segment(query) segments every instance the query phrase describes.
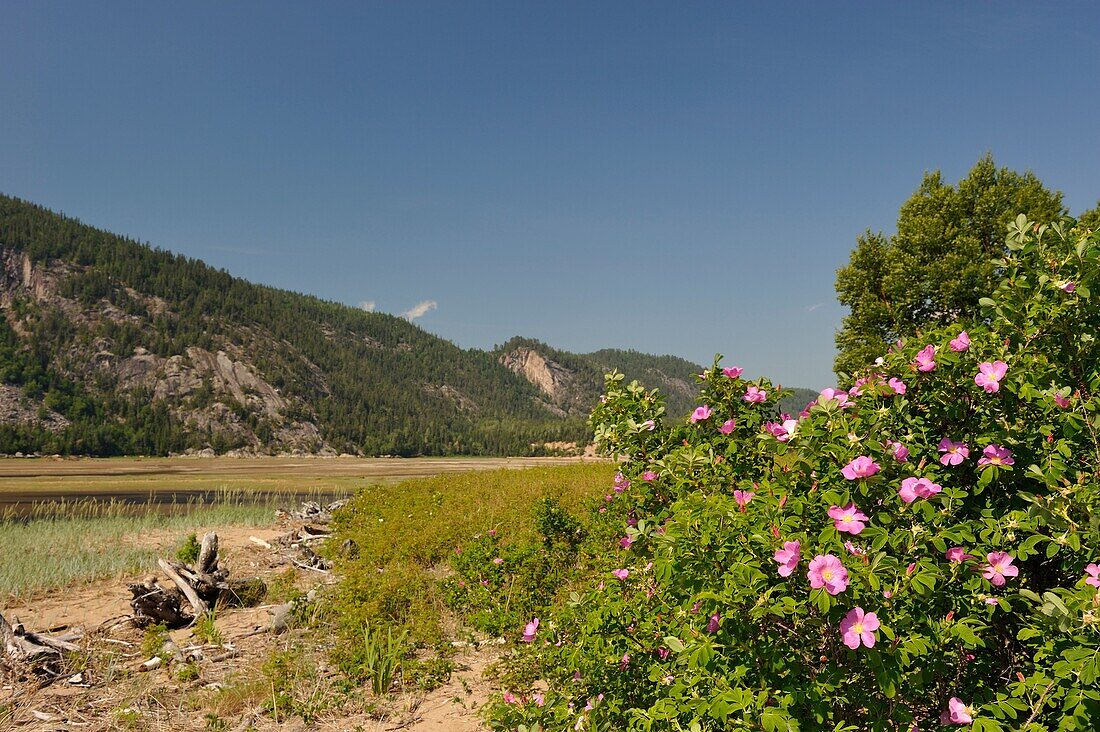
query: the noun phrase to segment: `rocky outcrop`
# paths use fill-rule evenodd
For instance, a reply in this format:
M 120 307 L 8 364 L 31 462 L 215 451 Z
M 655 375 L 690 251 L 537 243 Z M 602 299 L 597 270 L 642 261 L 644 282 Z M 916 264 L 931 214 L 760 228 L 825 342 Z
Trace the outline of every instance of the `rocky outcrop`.
M 34 424 L 52 432 L 59 432 L 68 426 L 69 422 L 65 417 L 33 401 L 27 397 L 16 387 L 0 383 L 0 424 L 15 424 L 19 423 Z
M 18 294 L 29 295 L 35 299 L 41 301 L 49 299 L 52 288 L 52 280 L 42 268 L 35 265 L 27 254 L 10 248 L 0 247 L 0 302 L 6 305 L 10 304 L 12 296 Z
M 474 413 L 479 411 L 479 406 L 474 400 L 459 390 L 447 384 L 437 385 L 439 386 L 428 384 L 423 387 L 424 392 L 430 395 L 445 399 L 451 402 L 460 410 L 469 413 Z
M 16 300 L 33 301 L 38 308 L 61 314 L 79 335 L 63 353 L 57 353 L 53 366 L 89 387 L 104 380 L 121 394 L 138 393 L 167 404 L 174 417 L 196 434 L 218 436 L 221 444 L 234 444 L 242 455 L 277 452 L 308 454 L 332 450 L 313 421 L 296 416 L 313 412 L 297 399 L 289 399 L 264 378 L 235 340 L 216 352 L 195 346 L 166 358 L 138 345 L 128 354 L 118 354 L 117 344 L 104 335 L 106 322 L 147 328 L 149 316 L 173 317 L 164 300 L 126 289 L 130 300 L 141 304 L 148 315 L 126 312 L 105 299 L 90 306 L 62 295 L 65 280 L 84 271 L 81 267 L 61 262 L 37 265 L 24 253 L 0 246 L 0 317 L 5 318 L 19 337 L 28 337 L 27 324 L 10 308 Z M 0 423 L 35 425 L 57 433 L 69 426 L 69 420 L 44 406 L 41 395 L 30 398 L 15 386 L 0 384 Z M 319 391 L 328 390 L 315 364 L 305 363 Z M 239 343 L 257 341 L 258 336 L 242 327 Z M 457 393 L 444 395 L 459 402 L 466 398 Z
M 216 391 L 226 391 L 239 403 L 246 406 L 251 405 L 257 407 L 270 416 L 278 416 L 287 409 L 287 402 L 272 386 L 257 375 L 250 366 L 242 361 L 233 361 L 223 350 L 213 354 L 201 348 L 191 347 L 186 352 L 197 377 L 210 379 Z M 166 372 L 165 391 L 168 389 Z M 176 372 L 182 377 L 182 368 Z
M 553 402 L 560 402 L 572 392 L 576 376 L 574 372 L 545 357 L 535 349 L 528 347 L 520 347 L 502 355 L 499 360 L 502 364 L 534 385 Z

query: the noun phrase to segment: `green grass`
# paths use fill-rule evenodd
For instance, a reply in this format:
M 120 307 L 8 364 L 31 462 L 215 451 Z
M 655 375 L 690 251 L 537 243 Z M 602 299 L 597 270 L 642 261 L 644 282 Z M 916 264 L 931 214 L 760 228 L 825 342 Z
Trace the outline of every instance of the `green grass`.
M 608 492 L 617 466 L 607 462 L 517 470 L 488 470 L 409 480 L 398 484 L 368 486 L 359 491 L 333 524 L 340 539 L 351 538 L 358 544 L 362 560 L 379 567 L 394 560 L 404 560 L 422 566 L 434 566 L 475 533 L 495 530 L 509 542 L 529 541 L 537 534 L 532 519 L 532 508 L 538 500 L 551 496 L 566 510 L 578 511 L 584 502 Z
M 337 561 L 341 582 L 336 592 L 334 615 L 350 646 L 357 643 L 364 627 L 406 627 L 415 643 L 433 643 L 441 639 L 441 622 L 447 613 L 440 578 L 451 572 L 450 564 L 457 548 L 473 549 L 478 534 L 494 531 L 502 549 L 532 547 L 540 538 L 534 518 L 535 506 L 547 497 L 570 513 L 579 514 L 609 490 L 616 467 L 610 463 L 589 463 L 558 467 L 473 472 L 412 480 L 395 485 L 374 485 L 361 490 L 334 522 L 335 536 L 328 546 L 331 551 L 350 538 L 359 548 L 355 556 Z
M 197 527 L 215 527 L 233 525 L 258 526 L 272 523 L 274 507 L 283 503 L 274 501 L 256 504 L 230 498 L 218 503 L 175 506 L 166 511 L 108 502 L 82 502 L 36 506 L 31 520 L 19 520 L 9 517 L 0 521 L 0 544 L 3 548 L 3 559 L 0 563 L 0 598 L 24 599 L 39 593 L 79 583 L 146 572 L 155 567 L 157 557 L 169 554 Z M 160 541 L 137 540 L 144 535 L 156 536 Z

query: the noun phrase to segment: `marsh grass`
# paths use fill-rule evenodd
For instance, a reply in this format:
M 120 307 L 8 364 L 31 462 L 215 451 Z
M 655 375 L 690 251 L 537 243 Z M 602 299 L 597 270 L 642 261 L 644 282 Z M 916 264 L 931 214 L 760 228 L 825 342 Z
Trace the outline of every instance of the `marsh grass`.
M 211 499 L 170 505 L 135 504 L 116 501 L 87 500 L 38 503 L 19 513 L 9 512 L 0 517 L 0 546 L 4 555 L 0 565 L 0 598 L 24 599 L 39 593 L 85 582 L 146 572 L 155 567 L 157 557 L 173 552 L 197 527 L 260 526 L 273 522 L 275 509 L 296 505 L 309 495 L 266 495 L 261 498 L 238 491 L 225 491 Z

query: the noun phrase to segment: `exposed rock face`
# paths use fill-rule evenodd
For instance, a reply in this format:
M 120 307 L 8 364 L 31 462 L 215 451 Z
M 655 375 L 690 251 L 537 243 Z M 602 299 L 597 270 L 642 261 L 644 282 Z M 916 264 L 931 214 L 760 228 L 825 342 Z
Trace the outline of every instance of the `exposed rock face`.
M 553 402 L 560 402 L 572 390 L 575 380 L 575 374 L 559 364 L 546 358 L 533 348 L 520 347 L 500 357 L 501 363 L 536 386 Z
M 198 347 L 190 347 L 186 352 L 193 366 L 195 373 L 200 377 L 209 376 L 216 390 L 227 390 L 237 402 L 243 405 L 253 404 L 262 408 L 264 412 L 271 416 L 280 415 L 287 407 L 287 403 L 270 384 L 258 377 L 248 365 L 240 361 L 234 361 L 223 351 L 218 351 L 216 355 Z M 182 368 L 179 372 L 182 377 Z
M 6 247 L 0 247 L 0 303 L 9 304 L 13 293 L 18 292 L 31 295 L 35 300 L 44 300 L 49 297 L 52 281 L 40 268 L 36 267 L 28 255 Z
M 58 432 L 64 429 L 70 422 L 61 415 L 38 405 L 23 395 L 19 389 L 10 385 L 0 384 L 0 423 L 5 424 L 25 423 L 38 425 L 53 432 Z

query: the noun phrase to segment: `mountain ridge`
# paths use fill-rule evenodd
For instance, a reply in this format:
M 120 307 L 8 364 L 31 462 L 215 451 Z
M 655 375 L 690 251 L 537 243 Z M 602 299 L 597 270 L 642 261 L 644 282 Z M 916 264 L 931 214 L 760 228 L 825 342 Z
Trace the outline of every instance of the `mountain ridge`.
M 371 455 L 538 454 L 588 442 L 587 415 L 602 389 L 603 371 L 615 368 L 669 394 L 669 412 L 685 412 L 690 405 L 699 366 L 683 359 L 612 349 L 577 355 L 519 336 L 492 350 L 465 349 L 404 319 L 247 281 L 194 259 L 119 236 L 23 200 L 0 194 L 0 447 L 0 453 L 143 454 L 208 451 L 241 454 L 274 452 Z

